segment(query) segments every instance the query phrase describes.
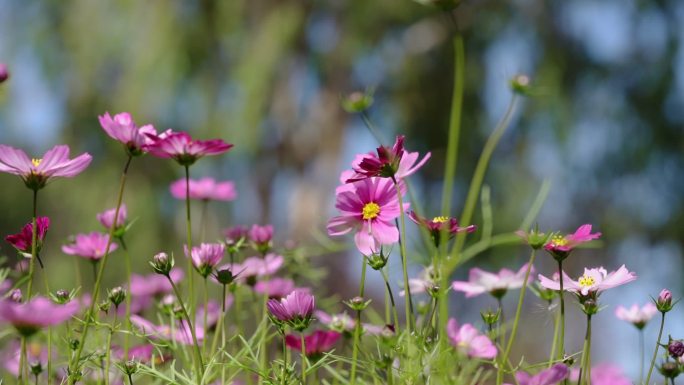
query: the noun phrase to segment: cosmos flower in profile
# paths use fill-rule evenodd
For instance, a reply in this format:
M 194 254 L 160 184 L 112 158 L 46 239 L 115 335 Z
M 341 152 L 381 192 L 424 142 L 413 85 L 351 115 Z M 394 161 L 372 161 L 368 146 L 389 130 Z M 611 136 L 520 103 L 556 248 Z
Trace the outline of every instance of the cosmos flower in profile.
M 466 297 L 470 298 L 484 293 L 488 293 L 495 297 L 500 298 L 509 290 L 523 287 L 528 264 L 524 264 L 516 273 L 510 270 L 505 268 L 496 273 L 491 273 L 474 267 L 470 271 L 468 281 L 454 281 L 451 286 L 454 290 L 464 292 Z M 534 272 L 534 267 L 532 267 L 530 272 Z
M 597 297 L 602 291 L 634 281 L 637 277 L 635 273 L 628 271 L 624 264 L 618 270 L 609 273 L 603 267 L 595 268 L 585 268 L 584 273 L 577 281 L 573 280 L 563 271 L 564 290 L 575 294 L 581 297 Z M 560 291 L 560 282 L 553 280 L 539 274 L 539 279 L 542 286 L 548 289 Z
M 186 199 L 188 186 L 190 199 L 209 201 L 231 201 L 236 199 L 237 193 L 233 181 L 218 181 L 210 177 L 205 177 L 200 179 L 190 179 L 187 187 L 184 177 L 172 183 L 169 188 L 171 193 L 174 198 L 182 200 Z
M 311 321 L 315 305 L 315 301 L 314 296 L 307 292 L 295 290 L 285 297 L 279 300 L 275 299 L 270 299 L 267 303 L 267 307 L 269 312 L 273 318 L 282 323 L 287 324 L 296 330 L 301 331 L 307 328 Z
M 19 233 L 6 236 L 5 240 L 9 243 L 20 253 L 25 257 L 31 258 L 32 248 L 33 226 L 32 221 L 25 225 Z M 40 252 L 45 237 L 50 224 L 50 219 L 47 217 L 37 217 L 36 219 L 37 235 L 36 233 L 37 238 L 36 251 Z
M 220 139 L 202 140 L 195 140 L 188 134 L 184 132 L 175 132 L 170 129 L 158 135 L 149 136 L 152 140 L 151 144 L 144 146 L 151 155 L 163 158 L 171 158 L 177 161 L 180 165 L 185 166 L 191 165 L 204 156 L 217 155 L 225 153 L 234 146 Z
M 577 229 L 575 233 L 563 236 L 564 235 L 555 235 L 550 238 L 544 246 L 544 249 L 548 251 L 555 259 L 562 260 L 566 258 L 574 248 L 581 244 L 597 239 L 601 236 L 601 232 L 591 233 L 592 229 L 592 224 L 584 224 Z
M 455 347 L 472 358 L 493 359 L 497 354 L 497 348 L 487 336 L 482 334 L 471 324 L 465 324 L 459 327 L 455 319 L 451 318 L 447 324 L 447 334 L 449 338 L 449 342 Z
M 92 261 L 98 261 L 105 255 L 110 236 L 107 234 L 96 232 L 92 232 L 87 234 L 77 234 L 71 243 L 62 246 L 62 250 L 65 254 L 74 255 L 89 259 Z M 109 246 L 109 252 L 112 253 L 119 247 L 113 240 Z
M 23 150 L 0 144 L 0 172 L 3 172 L 20 176 L 27 187 L 33 190 L 38 190 L 43 188 L 52 179 L 58 177 L 74 177 L 83 171 L 90 163 L 92 159 L 91 155 L 87 153 L 82 154 L 73 159 L 69 159 L 70 148 L 66 145 L 58 145 L 49 150 L 40 158 L 36 158 L 30 159 Z
M 616 308 L 615 314 L 618 319 L 631 323 L 638 329 L 643 329 L 646 325 L 658 312 L 656 305 L 652 302 L 648 302 L 642 308 L 637 304 L 633 304 L 631 307 L 627 308 L 621 305 Z
M 13 325 L 22 336 L 29 336 L 34 334 L 39 330 L 49 326 L 58 325 L 68 320 L 80 310 L 80 305 L 78 301 L 70 301 L 64 304 L 56 304 L 47 298 L 39 296 L 31 298 L 27 303 L 20 303 L 10 300 L 4 300 L 0 301 L 0 320 Z
M 155 137 L 157 133 L 154 127 L 150 124 L 138 127 L 131 116 L 129 112 L 124 112 L 117 114 L 112 117 L 107 111 L 105 114 L 98 117 L 101 127 L 111 138 L 123 143 L 127 151 L 132 156 L 137 156 L 145 153 L 144 147 L 154 142 L 151 137 Z

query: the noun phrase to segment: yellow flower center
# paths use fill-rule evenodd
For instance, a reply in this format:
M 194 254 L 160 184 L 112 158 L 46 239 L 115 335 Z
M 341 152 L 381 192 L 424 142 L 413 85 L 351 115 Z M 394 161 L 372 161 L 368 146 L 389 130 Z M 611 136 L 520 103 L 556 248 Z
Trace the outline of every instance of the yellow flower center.
M 579 285 L 583 287 L 589 287 L 593 286 L 596 282 L 594 278 L 593 278 L 589 276 L 585 275 L 581 277 L 580 277 L 578 281 Z
M 42 161 L 42 159 L 38 158 L 33 158 L 31 161 L 34 166 L 37 167 L 39 166 Z
M 437 223 L 443 223 L 449 221 L 449 217 L 443 216 L 437 216 L 432 219 L 432 222 Z
M 375 218 L 379 215 L 380 211 L 380 206 L 374 202 L 370 202 L 370 203 L 365 204 L 362 210 L 362 215 L 364 220 L 370 220 Z
M 557 235 L 553 237 L 551 241 L 552 245 L 557 246 L 565 246 L 568 244 L 568 240 L 563 236 L 559 235 Z

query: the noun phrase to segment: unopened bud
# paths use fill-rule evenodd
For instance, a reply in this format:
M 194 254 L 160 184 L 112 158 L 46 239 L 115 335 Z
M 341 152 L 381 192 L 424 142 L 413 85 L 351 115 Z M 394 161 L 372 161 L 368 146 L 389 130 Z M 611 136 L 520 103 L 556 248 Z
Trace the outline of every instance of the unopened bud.
M 385 267 L 387 263 L 388 259 L 384 254 L 382 251 L 379 253 L 375 253 L 367 257 L 368 265 L 375 270 L 378 271 Z
M 22 293 L 20 289 L 14 289 L 10 295 L 10 300 L 17 303 L 21 303 L 23 299 L 23 297 Z
M 227 268 L 217 270 L 214 276 L 218 282 L 222 284 L 223 285 L 228 285 L 232 283 L 234 281 L 235 277 L 232 273 L 231 269 Z
M 35 361 L 28 364 L 31 371 L 31 373 L 35 376 L 37 376 L 41 374 L 43 370 L 42 363 L 39 361 Z
M 672 302 L 672 294 L 668 289 L 664 289 L 660 292 L 659 296 L 655 302 L 657 308 L 661 313 L 665 313 L 670 311 L 675 306 Z
M 350 113 L 359 113 L 364 111 L 371 107 L 373 103 L 373 96 L 371 90 L 367 90 L 364 92 L 357 91 L 350 94 L 342 99 L 342 106 L 344 110 Z
M 516 93 L 522 95 L 529 95 L 530 93 L 531 84 L 530 78 L 526 75 L 522 74 L 518 74 L 511 79 L 510 82 L 511 89 Z
M 108 298 L 116 308 L 122 303 L 123 303 L 126 298 L 127 295 L 126 290 L 119 286 L 120 287 L 116 287 L 109 291 L 108 296 Z
M 358 311 L 362 311 L 367 308 L 368 305 L 370 304 L 371 300 L 365 301 L 363 297 L 357 296 L 345 302 L 345 304 L 351 308 L 352 309 Z
M 174 261 L 173 257 L 170 257 L 165 253 L 162 252 L 155 255 L 150 263 L 155 272 L 162 275 L 168 276 L 170 272 L 174 265 Z
M 493 325 L 497 323 L 500 317 L 501 310 L 497 308 L 497 312 L 490 309 L 480 312 L 483 322 L 487 325 Z
M 664 363 L 660 366 L 659 370 L 662 375 L 667 378 L 672 379 L 676 378 L 680 373 L 680 368 L 678 363 L 677 362 L 668 361 Z
M 672 358 L 678 358 L 683 356 L 684 354 L 684 343 L 680 340 L 671 340 L 668 345 L 667 348 L 668 352 Z
M 54 301 L 59 304 L 64 304 L 70 301 L 71 299 L 71 292 L 67 290 L 63 289 L 60 289 L 55 292 L 53 296 L 52 296 Z
M 582 308 L 583 312 L 587 315 L 593 315 L 597 313 L 598 313 L 599 309 L 598 303 L 593 299 L 586 299 L 582 304 Z

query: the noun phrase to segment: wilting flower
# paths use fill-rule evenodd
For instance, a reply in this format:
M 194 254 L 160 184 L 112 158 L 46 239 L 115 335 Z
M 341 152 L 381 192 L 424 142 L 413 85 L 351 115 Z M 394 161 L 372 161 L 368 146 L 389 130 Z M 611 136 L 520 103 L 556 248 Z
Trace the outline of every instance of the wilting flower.
M 220 182 L 210 177 L 205 177 L 197 180 L 190 179 L 187 187 L 185 178 L 173 182 L 170 186 L 170 191 L 173 197 L 177 199 L 186 199 L 187 188 L 189 187 L 189 195 L 191 199 L 194 199 L 207 201 L 211 200 L 218 201 L 231 201 L 236 199 L 237 195 L 233 181 L 224 181 Z
M 335 344 L 339 339 L 341 335 L 340 333 L 333 331 L 324 331 L 318 330 L 304 337 L 305 351 L 305 356 L 318 356 L 331 350 Z M 286 345 L 295 350 L 302 351 L 301 340 L 300 336 L 289 334 L 285 336 L 285 341 Z
M 7 372 L 16 377 L 19 377 L 21 349 L 19 342 L 14 342 L 8 346 L 8 347 L 2 355 L 3 367 Z M 28 365 L 41 365 L 42 368 L 46 368 L 48 361 L 48 352 L 46 348 L 39 343 L 31 341 L 27 343 L 27 361 Z
M 309 288 L 297 288 L 294 283 L 291 279 L 283 278 L 274 278 L 267 281 L 261 281 L 255 284 L 254 289 L 255 292 L 268 295 L 269 298 L 274 298 L 276 299 L 284 297 L 288 294 L 295 290 L 301 291 L 310 292 Z
M 149 321 L 137 315 L 132 315 L 130 318 L 131 323 L 134 325 L 144 333 L 148 334 L 153 338 L 168 340 L 172 340 L 184 345 L 193 345 L 193 341 L 191 332 L 186 322 L 182 322 L 175 325 L 173 329 L 167 325 L 156 325 Z M 204 330 L 200 327 L 195 327 L 195 333 L 199 343 L 204 337 Z
M 110 229 L 114 223 L 114 219 L 116 212 L 116 208 L 105 210 L 105 211 L 97 214 L 97 219 L 106 229 Z M 116 220 L 116 226 L 115 230 L 122 228 L 125 224 L 127 217 L 127 208 L 125 204 L 126 203 L 122 203 L 119 209 L 118 216 Z
M 196 270 L 205 278 L 212 272 L 214 267 L 220 262 L 223 257 L 225 250 L 225 246 L 221 243 L 203 243 L 199 246 L 194 246 L 190 252 L 188 249 L 186 244 L 185 251 L 186 256 L 192 259 L 192 262 Z
M 124 144 L 128 153 L 133 156 L 141 155 L 145 152 L 144 147 L 154 142 L 151 137 L 157 136 L 155 128 L 150 124 L 139 127 L 137 126 L 128 112 L 123 112 L 112 116 L 106 111 L 104 115 L 98 117 L 100 123 L 105 132 L 112 138 Z
M 392 148 L 381 146 L 377 148 L 377 154 L 370 153 L 362 155 L 354 161 L 352 167 L 355 174 L 346 180 L 346 183 L 354 182 L 360 180 L 372 177 L 378 177 L 399 179 L 411 175 L 426 163 L 432 154 L 427 153 L 423 159 L 416 165 L 419 154 L 416 152 L 411 153 L 404 150 L 404 135 L 396 136 L 395 142 Z
M 574 293 L 581 297 L 590 297 L 595 298 L 603 291 L 632 281 L 637 278 L 635 273 L 628 271 L 624 264 L 616 271 L 609 273 L 602 267 L 589 269 L 585 268 L 584 273 L 577 281 L 573 280 L 563 271 L 564 290 L 570 292 Z M 539 279 L 542 286 L 552 290 L 560 290 L 560 282 L 552 280 L 540 274 Z
M 533 376 L 521 371 L 516 373 L 515 377 L 519 385 L 555 385 L 568 378 L 570 374 L 570 370 L 565 364 L 556 364 L 550 368 L 546 369 Z M 504 385 L 510 385 L 509 383 Z
M 9 300 L 0 301 L 0 320 L 12 324 L 23 336 L 29 336 L 35 333 L 42 328 L 59 324 L 71 318 L 80 308 L 78 301 L 71 301 L 62 305 L 56 304 L 44 297 L 37 296 L 24 303 L 19 303 Z
M 82 154 L 73 159 L 69 159 L 69 147 L 66 145 L 58 145 L 47 151 L 42 158 L 37 158 L 29 159 L 23 150 L 4 145 L 0 145 L 0 172 L 4 172 L 20 176 L 28 188 L 34 190 L 38 190 L 44 187 L 51 178 L 56 177 L 73 177 L 79 174 L 90 164 L 92 157 L 87 153 Z
M 211 155 L 218 155 L 224 153 L 234 146 L 220 139 L 204 140 L 193 140 L 191 136 L 184 132 L 174 132 L 169 130 L 157 136 L 151 136 L 152 143 L 145 147 L 150 154 L 163 158 L 171 158 L 177 161 L 180 165 L 187 166 L 192 164 L 201 157 Z
M 499 298 L 503 296 L 508 290 L 521 288 L 524 284 L 525 276 L 529 264 L 524 264 L 516 273 L 506 268 L 500 270 L 498 274 L 487 272 L 478 268 L 471 268 L 468 281 L 454 281 L 451 286 L 454 290 L 464 292 L 467 298 L 477 296 L 484 293 L 488 293 L 495 297 Z M 534 270 L 534 267 L 531 267 L 531 274 Z
M 9 243 L 20 253 L 25 257 L 31 258 L 32 248 L 33 226 L 32 221 L 25 225 L 19 233 L 6 236 L 5 240 Z M 50 219 L 47 217 L 37 217 L 36 220 L 37 230 L 37 234 L 36 252 L 39 253 L 42 247 L 42 244 L 50 224 Z
M 447 322 L 447 334 L 452 345 L 469 356 L 473 358 L 493 359 L 497 354 L 497 349 L 490 339 L 485 335 L 480 334 L 476 328 L 470 324 L 464 324 L 459 328 L 456 320 L 452 318 Z
M 390 180 L 379 178 L 370 178 L 353 183 L 354 190 L 338 192 L 336 198 L 336 208 L 341 211 L 342 215 L 332 218 L 327 224 L 328 234 L 332 236 L 339 236 L 355 231 L 355 243 L 358 250 L 365 255 L 369 255 L 380 250 L 381 245 L 388 245 L 396 243 L 399 238 L 398 231 L 394 224 L 394 219 L 400 216 L 400 209 L 395 188 Z M 406 186 L 401 183 L 401 194 L 405 193 Z M 404 203 L 404 210 L 408 209 L 408 204 Z
M 254 224 L 248 231 L 248 236 L 250 240 L 255 246 L 256 249 L 260 251 L 266 251 L 270 248 L 271 242 L 273 235 L 274 230 L 272 225 L 265 225 L 263 226 Z
M 624 375 L 621 368 L 612 364 L 604 363 L 592 367 L 590 372 L 590 383 L 593 385 L 632 385 L 632 381 L 628 377 Z M 577 368 L 572 370 L 569 380 L 573 381 L 577 381 L 579 377 L 579 368 Z
M 601 232 L 591 233 L 592 228 L 592 224 L 584 224 L 577 229 L 575 233 L 563 236 L 564 235 L 555 235 L 544 245 L 544 249 L 550 253 L 558 260 L 564 260 L 574 248 L 579 245 L 599 238 L 601 236 Z
M 92 232 L 88 234 L 80 234 L 76 235 L 72 243 L 62 246 L 62 250 L 65 254 L 74 255 L 90 259 L 92 261 L 99 261 L 105 254 L 108 242 L 109 242 L 109 235 L 97 232 Z M 114 251 L 119 247 L 116 243 L 112 241 L 109 247 L 109 253 Z
M 441 233 L 446 232 L 448 239 L 450 239 L 459 232 L 466 232 L 471 233 L 475 231 L 477 227 L 475 225 L 471 225 L 464 227 L 459 227 L 458 219 L 444 216 L 438 216 L 431 219 L 425 218 L 420 216 L 413 211 L 409 211 L 409 217 L 412 221 L 428 230 L 432 239 L 434 244 L 439 247 L 441 239 Z
M 658 311 L 656 307 L 653 303 L 650 302 L 641 307 L 637 304 L 633 304 L 629 309 L 619 305 L 616 309 L 615 314 L 618 319 L 631 323 L 639 329 L 643 329 L 647 323 L 651 320 Z
M 315 301 L 314 296 L 307 292 L 295 290 L 285 297 L 279 300 L 271 299 L 267 302 L 267 307 L 272 317 L 279 322 L 287 324 L 298 331 L 302 331 L 307 328 L 311 320 L 315 306 Z

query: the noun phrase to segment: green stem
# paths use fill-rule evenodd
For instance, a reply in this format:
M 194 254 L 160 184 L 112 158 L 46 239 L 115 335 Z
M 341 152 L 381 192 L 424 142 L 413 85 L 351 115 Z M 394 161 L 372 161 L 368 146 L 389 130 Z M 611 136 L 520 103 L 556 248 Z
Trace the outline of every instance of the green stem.
M 287 353 L 287 347 L 286 343 L 284 330 L 283 329 L 282 342 L 283 366 L 281 376 L 281 385 L 286 385 L 286 383 L 287 379 L 286 379 L 288 371 L 287 370 L 288 366 Z
M 112 337 L 115 331 L 118 315 L 118 306 L 114 313 L 114 321 L 111 329 L 107 339 L 107 346 L 105 370 L 104 381 L 105 385 L 109 385 L 109 375 L 111 360 L 111 345 Z
M 183 301 L 179 290 L 177 286 L 173 281 L 169 275 L 166 276 L 171 285 L 179 303 L 183 312 L 183 315 L 185 318 L 192 337 L 195 352 L 195 356 L 197 375 L 197 384 L 201 385 L 202 380 L 203 376 L 203 370 L 204 366 L 200 349 L 197 339 L 195 329 L 191 321 L 190 316 L 185 305 Z
M 499 316 L 498 329 L 497 334 L 497 338 L 499 341 L 502 348 L 506 345 L 505 338 L 506 338 L 505 333 L 505 321 L 504 310 L 502 301 L 502 297 L 497 297 L 497 301 Z M 506 362 L 502 360 L 501 363 Z
M 560 323 L 560 313 L 556 312 L 554 315 L 554 329 L 551 349 L 547 368 L 551 368 L 555 360 L 556 354 L 556 350 L 558 339 L 558 335 Z
M 579 375 L 578 381 L 578 385 L 581 385 L 585 382 L 588 384 L 592 381 L 590 380 L 591 364 L 591 319 L 592 317 L 589 313 L 587 316 L 587 326 L 584 344 L 582 358 Z M 583 376 L 585 381 L 583 381 Z
M 189 165 L 184 166 L 185 171 L 186 187 L 186 228 L 187 238 L 186 245 L 189 254 L 192 250 L 192 225 L 191 218 L 190 195 L 190 189 L 189 184 L 190 182 Z M 192 259 L 188 253 L 187 260 L 187 268 L 189 279 L 189 303 L 192 319 L 195 319 L 196 315 L 196 306 L 194 306 L 195 295 L 194 288 L 194 279 Z
M 218 319 L 214 336 L 210 352 L 214 355 L 217 351 L 217 347 L 219 336 L 224 334 L 224 320 L 225 314 L 226 308 L 225 310 L 226 294 L 226 285 L 222 285 L 222 301 L 221 312 Z
M 350 384 L 354 385 L 356 381 L 356 373 L 358 354 L 359 346 L 359 342 L 361 334 L 362 329 L 361 318 L 361 311 L 357 311 L 356 322 L 355 326 L 353 347 L 352 360 L 351 373 L 350 375 L 351 379 Z M 365 258 L 362 258 L 362 271 L 359 290 L 359 296 L 363 299 L 365 288 L 365 283 L 367 264 Z
M 399 205 L 400 213 L 400 253 L 402 261 L 402 267 L 405 291 L 405 306 L 406 328 L 410 336 L 413 328 L 413 316 L 411 306 L 411 295 L 408 276 L 406 246 L 405 218 L 403 200 L 401 189 L 397 180 L 393 176 L 393 180 Z
M 560 328 L 559 343 L 558 360 L 563 360 L 565 357 L 564 343 L 565 337 L 565 313 L 564 290 L 564 283 L 562 265 L 562 260 L 558 260 L 559 285 L 560 291 L 559 290 L 560 312 Z
M 203 323 L 203 331 L 207 334 L 208 312 L 209 292 L 208 288 L 207 279 L 205 276 L 204 281 L 204 302 Z M 204 354 L 206 354 L 206 345 L 208 344 L 203 344 L 203 345 L 202 349 Z
M 302 385 L 306 385 L 306 362 L 307 360 L 306 355 L 305 338 L 303 333 L 300 333 L 301 347 L 301 371 Z
M 51 374 L 52 370 L 52 359 L 51 361 L 52 355 L 52 327 L 48 327 L 47 346 L 47 355 L 48 353 L 47 362 L 47 384 L 50 385 L 52 382 Z
M 665 312 L 661 312 L 661 321 L 658 336 L 656 343 L 655 348 L 652 359 L 650 365 L 647 377 L 645 384 L 647 385 L 650 384 L 650 380 L 655 363 L 657 357 L 657 353 L 660 347 L 660 341 L 661 339 L 664 326 L 665 318 Z
M 30 301 L 32 293 L 33 278 L 35 266 L 35 261 L 37 258 L 37 236 L 38 232 L 37 225 L 37 198 L 38 190 L 33 190 L 33 204 L 32 227 L 32 235 L 31 254 L 31 258 L 29 264 L 29 273 L 27 291 L 26 300 Z M 42 261 L 41 264 L 42 267 Z
M 395 301 L 394 298 L 393 293 L 390 286 L 387 274 L 384 269 L 381 269 L 380 271 L 385 282 L 385 283 L 391 304 L 395 328 L 399 328 L 399 319 Z
M 128 376 L 129 381 L 129 385 L 133 385 L 132 376 L 133 375 L 129 373 Z
M 26 337 L 22 335 L 21 337 L 21 341 L 20 362 L 19 367 L 18 384 L 24 384 L 24 376 L 28 377 L 27 362 L 27 354 Z
M 508 358 L 516 337 L 519 321 L 523 306 L 526 289 L 531 271 L 536 255 L 536 250 L 533 248 L 530 258 L 521 290 L 519 296 L 518 303 L 510 338 L 506 346 L 503 357 L 503 362 L 507 362 Z M 501 367 L 497 372 L 497 385 L 501 385 L 503 381 L 503 371 Z
M 124 334 L 124 362 L 128 361 L 128 355 L 130 344 L 129 338 L 132 330 L 132 325 L 130 321 L 131 311 L 131 301 L 132 297 L 131 290 L 131 277 L 132 273 L 131 260 L 129 252 L 126 244 L 124 240 L 123 236 L 118 238 L 120 242 L 122 249 L 124 253 L 126 269 L 127 279 L 127 293 L 125 301 L 125 325 L 127 333 Z
M 639 339 L 640 363 L 639 368 L 640 366 L 639 377 L 639 384 L 642 384 L 643 378 L 644 367 L 645 349 L 644 334 L 643 329 L 639 329 Z
M 361 117 L 364 123 L 377 142 L 382 146 L 383 142 L 380 137 L 375 126 L 372 122 L 366 111 L 365 110 L 361 112 Z
M 84 348 L 91 322 L 96 316 L 95 308 L 98 303 L 100 288 L 110 250 L 111 245 L 113 238 L 113 233 L 117 226 L 117 221 L 122 201 L 128 170 L 132 161 L 133 157 L 129 155 L 121 176 L 116 208 L 112 225 L 110 229 L 107 243 L 105 248 L 105 252 L 101 260 L 92 295 L 91 303 L 85 315 L 82 335 L 80 341 L 79 346 L 69 365 L 69 385 L 75 385 L 76 381 L 76 376 L 74 376 L 80 363 L 80 359 Z

